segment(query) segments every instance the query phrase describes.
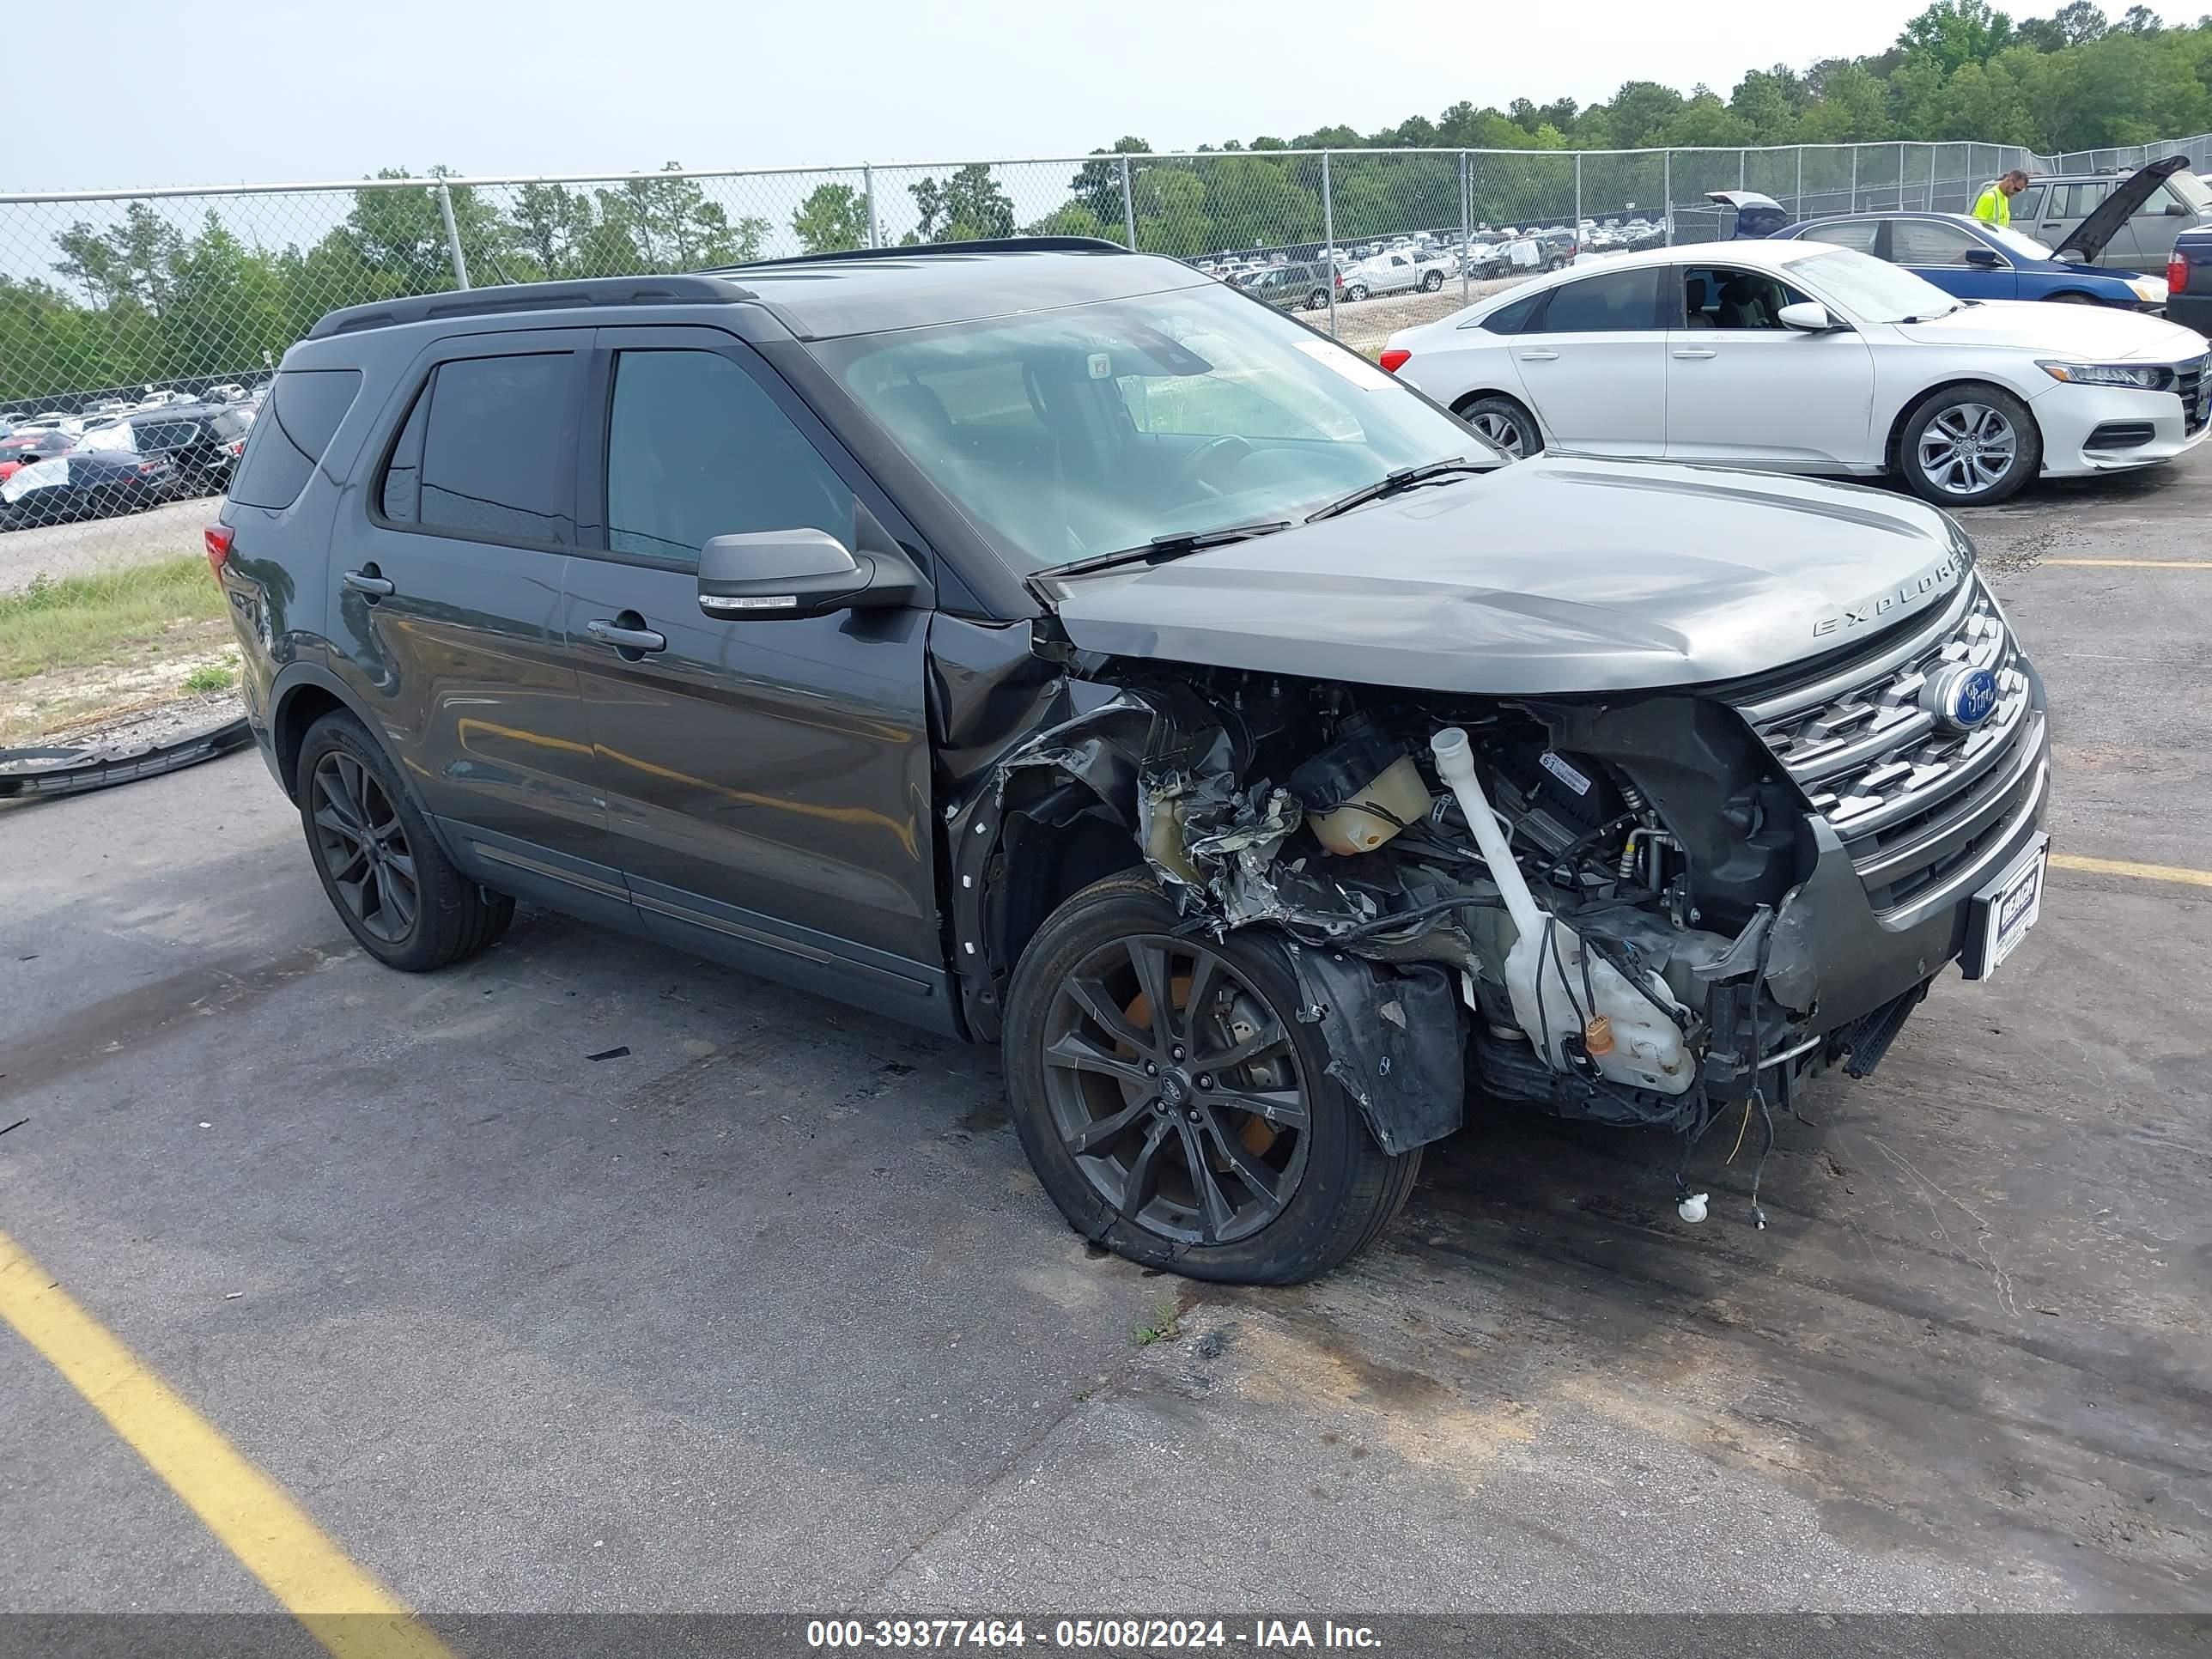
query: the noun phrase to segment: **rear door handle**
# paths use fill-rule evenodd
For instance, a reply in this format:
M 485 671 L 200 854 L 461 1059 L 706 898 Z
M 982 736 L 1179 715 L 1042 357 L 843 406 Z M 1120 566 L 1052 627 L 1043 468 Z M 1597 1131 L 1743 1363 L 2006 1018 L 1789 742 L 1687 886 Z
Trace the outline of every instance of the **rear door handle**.
M 1717 355 L 1715 350 L 1708 349 L 1677 349 L 1672 354 L 1674 358 L 1680 360 L 1713 359 Z
M 1556 361 L 1559 356 L 1557 352 L 1547 349 L 1531 349 L 1517 354 L 1522 361 L 1532 362 Z
M 343 580 L 346 587 L 368 596 L 379 598 L 393 595 L 397 586 L 391 580 L 362 570 L 350 570 L 343 573 Z
M 596 641 L 621 651 L 657 653 L 665 649 L 667 642 L 664 634 L 647 629 L 625 627 L 614 619 L 592 619 L 586 623 L 586 630 Z

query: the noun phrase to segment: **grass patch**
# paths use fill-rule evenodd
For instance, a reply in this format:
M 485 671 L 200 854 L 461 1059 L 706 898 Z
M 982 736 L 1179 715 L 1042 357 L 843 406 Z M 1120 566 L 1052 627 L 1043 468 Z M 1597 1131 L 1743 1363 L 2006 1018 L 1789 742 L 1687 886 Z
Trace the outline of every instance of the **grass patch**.
M 1140 1321 L 1133 1327 L 1132 1336 L 1135 1346 L 1142 1347 L 1158 1342 L 1176 1340 L 1180 1334 L 1178 1300 L 1173 1292 L 1164 1292 L 1158 1299 L 1149 1323 Z
M 226 691 L 233 688 L 237 681 L 236 660 L 234 654 L 223 662 L 198 665 L 190 671 L 182 680 L 182 689 L 189 693 L 205 694 Z
M 51 579 L 40 574 L 22 592 L 0 595 L 0 679 L 18 679 L 61 668 L 127 663 L 144 655 L 144 647 L 180 625 L 220 619 L 227 611 L 224 599 L 203 557 L 186 556 L 106 572 Z

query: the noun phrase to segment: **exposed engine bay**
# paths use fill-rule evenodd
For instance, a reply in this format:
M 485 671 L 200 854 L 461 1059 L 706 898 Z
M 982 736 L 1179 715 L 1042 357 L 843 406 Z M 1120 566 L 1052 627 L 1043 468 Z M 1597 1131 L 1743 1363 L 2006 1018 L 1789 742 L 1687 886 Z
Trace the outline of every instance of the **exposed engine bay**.
M 1131 837 L 1195 933 L 1267 926 L 1290 941 L 1309 1019 L 1322 1025 L 1337 1078 L 1358 1102 L 1386 1151 L 1406 1151 L 1456 1129 L 1470 1099 L 1523 1100 L 1561 1116 L 1668 1128 L 1693 1138 L 1724 1111 L 1767 1116 L 1808 1073 L 1847 1059 L 1855 1075 L 1876 1063 L 1945 958 L 1910 957 L 1874 992 L 1838 983 L 1826 997 L 1814 914 L 1838 864 L 1859 912 L 1865 897 L 1828 828 L 1734 708 L 1710 697 L 1668 692 L 1599 702 L 1458 698 L 1227 671 L 1115 662 L 1088 665 L 1078 685 L 1091 706 L 1001 757 L 950 827 L 964 939 L 1002 937 L 1029 837 L 1095 817 Z M 994 993 L 979 975 L 969 1011 L 988 1030 Z

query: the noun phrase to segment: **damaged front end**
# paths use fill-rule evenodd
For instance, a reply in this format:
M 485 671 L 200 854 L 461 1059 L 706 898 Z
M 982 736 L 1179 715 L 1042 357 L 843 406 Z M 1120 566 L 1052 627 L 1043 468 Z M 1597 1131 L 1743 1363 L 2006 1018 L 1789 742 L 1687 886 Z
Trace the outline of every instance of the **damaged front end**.
M 1140 857 L 1196 936 L 1269 929 L 1294 963 L 1305 1021 L 1319 1025 L 1335 1078 L 1358 1102 L 1377 1144 L 1395 1154 L 1441 1138 L 1462 1124 L 1469 1097 L 1527 1102 L 1561 1116 L 1696 1133 L 1729 1106 L 1782 1102 L 1808 1073 L 1840 1063 L 1861 1075 L 1879 1060 L 1935 975 L 1966 945 L 1966 908 L 1982 875 L 2033 836 L 2048 769 L 2039 686 L 2006 644 L 2001 718 L 1975 755 L 1972 799 L 1946 787 L 1917 804 L 1925 884 L 1893 903 L 1869 872 L 1897 866 L 1901 842 L 1861 835 L 1771 726 L 1807 706 L 1803 684 L 1574 699 L 1445 696 L 1074 654 L 1049 668 L 1052 724 L 977 769 L 946 823 L 957 953 L 971 1027 L 994 1036 L 1007 979 L 1041 906 Z M 1930 786 L 1966 769 L 1914 755 Z M 1899 719 L 1887 755 L 1917 739 Z

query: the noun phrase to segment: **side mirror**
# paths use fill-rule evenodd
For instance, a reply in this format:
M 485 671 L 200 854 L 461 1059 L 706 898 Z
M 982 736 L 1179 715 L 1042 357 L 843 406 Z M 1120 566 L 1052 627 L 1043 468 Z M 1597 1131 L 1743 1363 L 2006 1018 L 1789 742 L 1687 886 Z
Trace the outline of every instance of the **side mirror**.
M 1964 258 L 1966 264 L 1984 269 L 1995 268 L 2001 264 L 2001 257 L 1995 250 L 1978 246 L 1971 246 L 1965 250 Z
M 1823 305 L 1812 301 L 1800 301 L 1782 306 L 1775 315 L 1785 328 L 1814 333 L 1830 331 L 1838 327 Z
M 792 529 L 720 536 L 708 540 L 702 549 L 697 576 L 699 605 L 706 615 L 729 620 L 787 618 L 818 616 L 842 610 L 902 605 L 912 601 L 920 586 L 917 574 L 896 556 L 854 553 L 835 537 L 817 528 Z
M 2169 201 L 2163 210 L 2167 216 L 2188 216 L 2194 211 L 2187 205 L 2179 201 Z

